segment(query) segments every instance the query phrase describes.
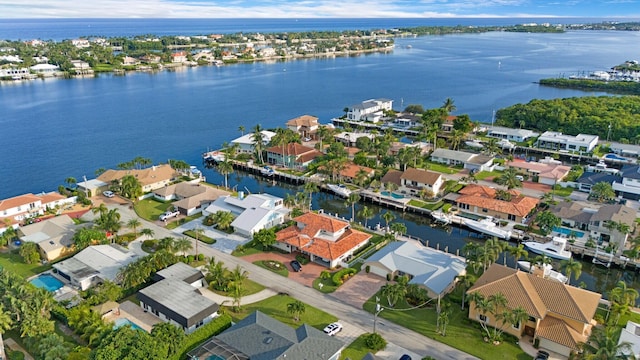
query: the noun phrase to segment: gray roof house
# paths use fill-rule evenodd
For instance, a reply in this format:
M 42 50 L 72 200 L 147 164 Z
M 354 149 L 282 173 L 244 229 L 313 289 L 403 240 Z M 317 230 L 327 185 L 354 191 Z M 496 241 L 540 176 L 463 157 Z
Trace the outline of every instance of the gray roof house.
M 138 259 L 140 255 L 114 244 L 109 245 L 100 245 L 90 246 L 84 249 L 72 257 L 52 265 L 56 269 L 59 275 L 71 282 L 72 285 L 80 287 L 83 291 L 100 282 L 106 280 L 115 282 L 117 275 L 121 269 L 130 263 Z
M 431 157 L 432 161 L 449 165 L 463 165 L 465 169 L 481 171 L 490 170 L 494 158 L 489 156 L 442 148 L 438 148 L 432 152 Z
M 180 212 L 186 215 L 191 215 L 201 211 L 208 206 L 215 200 L 222 196 L 230 194 L 229 192 L 197 183 L 182 182 L 177 184 L 173 184 L 165 187 L 154 190 L 153 194 L 156 199 L 163 201 L 171 201 L 176 200 L 173 204 Z
M 345 344 L 341 341 L 322 332 L 306 324 L 302 325 L 295 329 L 263 313 L 256 311 L 220 334 L 209 339 L 202 345 L 186 354 L 191 360 L 200 359 L 255 360 L 292 359 L 301 360 L 337 360 Z
M 367 259 L 364 265 L 369 267 L 371 273 L 385 277 L 389 274 L 396 275 L 409 275 L 411 284 L 416 284 L 426 289 L 431 297 L 440 297 L 454 288 L 456 277 L 466 272 L 464 259 L 458 256 L 440 251 L 411 242 L 396 241 L 389 244 Z
M 590 193 L 592 186 L 600 182 L 605 182 L 611 184 L 622 179 L 620 176 L 604 172 L 586 172 L 575 181 L 578 185 L 578 191 Z
M 506 139 L 511 141 L 522 142 L 535 137 L 539 136 L 540 134 L 530 130 L 526 129 L 521 129 L 511 128 L 496 126 L 491 126 L 487 132 L 487 136 L 500 139 Z
M 627 199 L 636 200 L 640 200 L 640 165 L 624 165 L 618 174 L 622 177 L 620 182 L 616 181 L 612 184 L 613 190 L 619 195 Z
M 204 276 L 200 271 L 185 264 L 179 262 L 161 271 L 157 272 L 154 278 L 157 282 L 139 291 L 137 297 L 142 308 L 163 320 L 183 328 L 185 333 L 189 334 L 201 326 L 209 322 L 218 315 L 219 305 L 203 295 L 197 290 L 204 285 L 203 280 Z
M 43 259 L 50 261 L 55 259 L 64 254 L 73 243 L 72 239 L 76 229 L 75 222 L 67 215 L 61 215 L 18 228 L 18 233 L 20 240 L 37 244 Z

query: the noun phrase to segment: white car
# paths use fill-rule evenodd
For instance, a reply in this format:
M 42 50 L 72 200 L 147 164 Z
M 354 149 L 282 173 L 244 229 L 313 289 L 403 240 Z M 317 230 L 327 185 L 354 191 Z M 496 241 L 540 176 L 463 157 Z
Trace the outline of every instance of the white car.
M 110 198 L 114 197 L 115 194 L 111 191 L 105 191 L 104 190 L 103 195 L 106 197 Z
M 342 330 L 343 326 L 339 322 L 335 322 L 326 326 L 323 331 L 324 331 L 324 333 L 330 336 L 334 336 L 335 335 Z
M 179 211 L 166 211 L 166 212 L 160 215 L 159 218 L 161 221 L 165 221 L 169 219 L 177 216 L 180 214 Z

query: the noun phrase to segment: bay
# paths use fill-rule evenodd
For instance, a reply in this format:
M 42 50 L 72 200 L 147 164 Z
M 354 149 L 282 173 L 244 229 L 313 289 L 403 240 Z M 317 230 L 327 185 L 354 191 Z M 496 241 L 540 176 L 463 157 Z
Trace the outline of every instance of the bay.
M 596 93 L 541 87 L 534 83 L 541 78 L 604 69 L 635 57 L 634 49 L 628 44 L 637 44 L 640 33 L 577 31 L 560 34 L 496 33 L 419 37 L 398 39 L 393 53 L 277 62 L 262 62 L 215 67 L 186 68 L 158 73 L 128 73 L 124 76 L 102 75 L 95 78 L 73 79 L 50 79 L 0 85 L 0 160 L 0 199 L 25 193 L 54 190 L 67 176 L 92 178 L 97 168 L 110 168 L 138 156 L 150 157 L 156 163 L 178 158 L 197 165 L 201 163 L 200 154 L 240 135 L 237 126 L 244 125 L 248 130 L 257 123 L 267 128 L 281 126 L 289 119 L 304 114 L 317 115 L 323 124 L 340 115 L 344 107 L 370 98 L 381 97 L 393 99 L 395 109 L 401 109 L 410 104 L 421 104 L 427 108 L 440 106 L 446 98 L 453 98 L 457 107 L 456 114 L 468 113 L 473 120 L 490 121 L 492 110 L 537 98 L 546 99 L 562 97 L 601 95 Z M 467 231 L 454 229 L 449 232 L 427 226 L 429 220 L 397 212 L 398 219 L 406 223 L 410 234 L 455 251 L 469 240 Z M 592 269 L 587 263 L 581 279 L 591 289 L 603 292 L 621 279 L 638 288 L 637 274 L 631 271 Z M 234 173 L 230 183 L 253 192 L 266 191 L 282 196 L 298 189 L 268 182 Z M 349 216 L 343 201 L 322 193 L 314 199 L 314 207 Z M 220 185 L 222 178 L 214 170 L 203 170 L 209 181 Z M 379 217 L 369 221 L 373 224 L 380 222 L 379 214 L 383 209 L 376 208 Z

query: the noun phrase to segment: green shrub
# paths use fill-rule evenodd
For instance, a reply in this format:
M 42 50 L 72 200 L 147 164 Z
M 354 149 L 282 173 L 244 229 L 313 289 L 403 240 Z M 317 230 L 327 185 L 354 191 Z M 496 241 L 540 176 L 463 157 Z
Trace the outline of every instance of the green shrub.
M 368 273 L 370 272 L 370 267 L 368 264 L 365 268 L 365 272 Z
M 23 353 L 20 351 L 9 351 L 7 354 L 9 360 L 24 360 L 25 358 L 24 353 Z
M 387 281 L 391 281 L 392 275 L 391 273 L 388 273 L 386 277 Z
M 152 239 L 150 240 L 144 240 L 142 244 L 143 249 L 144 248 L 151 249 L 155 248 L 156 244 L 157 244 L 157 240 Z
M 311 260 L 307 257 L 303 255 L 298 254 L 297 256 L 296 254 L 296 259 L 301 265 L 305 265 L 309 263 L 310 261 Z
M 365 335 L 365 345 L 374 352 L 376 352 L 382 350 L 386 347 L 387 343 L 386 341 L 380 334 L 376 333 L 370 333 Z
M 194 260 L 194 255 L 188 255 L 187 258 L 187 263 L 192 263 Z
M 199 255 L 198 253 L 197 260 L 200 261 L 204 261 L 205 257 L 205 255 L 201 253 Z
M 345 280 L 356 273 L 357 273 L 357 270 L 353 268 L 345 268 L 333 274 L 332 279 L 334 285 L 338 286 L 343 284 Z
M 195 331 L 185 337 L 181 347 L 169 360 L 178 360 L 184 358 L 186 353 L 211 337 L 219 334 L 231 326 L 231 317 L 227 314 L 223 314 L 214 319 L 209 323 L 199 328 Z
M 443 213 L 448 213 L 450 209 L 452 206 L 451 204 L 447 203 L 443 205 L 441 209 Z

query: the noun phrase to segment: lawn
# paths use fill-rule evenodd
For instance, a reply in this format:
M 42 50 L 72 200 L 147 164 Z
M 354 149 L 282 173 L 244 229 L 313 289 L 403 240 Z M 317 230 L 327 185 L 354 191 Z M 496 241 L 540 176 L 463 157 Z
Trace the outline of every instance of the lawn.
M 217 241 L 216 240 L 206 236 L 206 235 L 201 234 L 196 237 L 196 233 L 192 230 L 186 230 L 188 231 L 184 231 L 183 234 L 195 239 L 197 238 L 198 240 L 208 244 L 213 244 Z
M 171 202 L 161 202 L 151 198 L 145 199 L 139 201 L 134 204 L 134 209 L 139 217 L 151 221 L 155 221 L 162 213 L 166 212 L 168 208 L 172 206 Z
M 243 297 L 244 296 L 246 296 L 254 294 L 259 292 L 265 289 L 265 286 L 262 285 L 249 279 L 244 279 L 243 283 L 244 289 Z M 211 291 L 223 296 L 230 296 L 232 295 L 228 292 L 211 289 Z
M 31 264 L 24 264 L 22 257 L 18 254 L 17 249 L 13 251 L 0 253 L 0 266 L 26 279 L 27 278 L 45 271 L 50 269 L 52 265 L 42 265 L 41 263 Z
M 288 277 L 289 273 L 288 269 L 281 262 L 273 260 L 259 260 L 252 263 L 260 267 L 264 268 L 284 277 Z
M 238 321 L 257 310 L 258 310 L 288 325 L 296 328 L 305 323 L 317 329 L 322 330 L 327 325 L 338 320 L 336 317 L 309 305 L 305 304 L 306 311 L 301 315 L 299 321 L 295 322 L 292 315 L 287 312 L 287 305 L 295 300 L 295 299 L 287 295 L 276 295 L 261 301 L 251 304 L 243 305 L 242 310 L 238 313 L 234 312 L 229 309 L 228 312 L 232 317 L 234 322 Z
M 567 197 L 573 192 L 574 188 L 570 187 L 564 187 L 557 185 L 555 185 L 553 190 L 552 193 L 554 196 Z
M 492 171 L 494 172 L 486 171 L 482 171 L 474 175 L 476 180 L 484 180 L 490 177 L 493 177 L 500 176 L 501 173 L 500 172 Z
M 459 170 L 448 166 L 447 165 L 433 162 L 426 162 L 425 166 L 424 167 L 429 170 L 439 172 L 445 174 L 454 174 L 459 172 Z
M 201 212 L 182 218 L 169 222 L 166 226 L 167 229 L 174 229 L 181 225 L 199 218 L 203 216 Z
M 484 342 L 480 325 L 467 318 L 468 310 L 461 310 L 459 302 L 451 304 L 451 313 L 445 337 L 436 333 L 436 325 L 437 315 L 434 307 L 423 308 L 401 311 L 396 311 L 386 308 L 379 316 L 428 337 L 483 359 L 530 360 L 530 356 L 523 352 L 515 342 L 506 340 L 497 346 Z M 386 298 L 377 293 L 363 305 L 365 310 L 372 313 L 375 308 L 375 299 L 377 295 L 381 300 L 381 304 L 386 307 Z M 408 309 L 412 306 L 403 301 L 395 305 L 395 309 Z
M 342 351 L 340 358 L 342 360 L 349 359 L 353 360 L 362 359 L 366 356 L 367 353 L 372 352 L 366 345 L 364 339 L 365 333 L 355 340 L 347 347 Z
M 409 205 L 421 208 L 432 210 L 432 211 L 436 210 L 440 208 L 444 205 L 444 202 L 440 201 L 438 201 L 434 203 L 429 203 L 418 200 L 413 199 L 409 201 Z

